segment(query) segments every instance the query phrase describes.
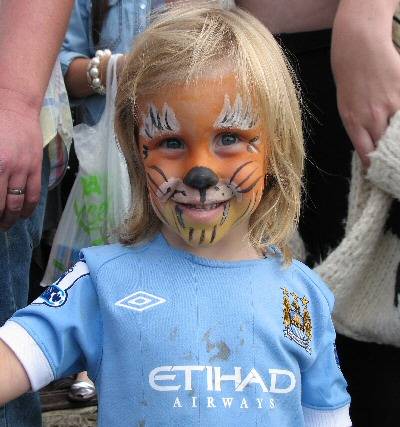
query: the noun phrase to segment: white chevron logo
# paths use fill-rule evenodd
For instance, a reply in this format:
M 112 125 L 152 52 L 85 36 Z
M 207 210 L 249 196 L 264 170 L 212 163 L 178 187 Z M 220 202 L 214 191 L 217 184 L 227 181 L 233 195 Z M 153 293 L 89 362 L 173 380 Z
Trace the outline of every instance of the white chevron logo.
M 142 312 L 149 309 L 166 302 L 165 299 L 143 291 L 138 291 L 122 299 L 115 303 L 115 305 L 139 312 Z

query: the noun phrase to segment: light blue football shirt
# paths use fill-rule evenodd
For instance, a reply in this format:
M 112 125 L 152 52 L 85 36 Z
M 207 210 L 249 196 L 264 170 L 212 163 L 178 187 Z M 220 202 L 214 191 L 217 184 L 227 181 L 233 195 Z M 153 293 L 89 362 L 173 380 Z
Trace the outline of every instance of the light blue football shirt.
M 99 397 L 99 426 L 275 426 L 279 427 L 324 426 L 351 426 L 348 411 L 350 398 L 346 391 L 346 384 L 335 357 L 335 334 L 331 319 L 333 296 L 316 274 L 297 261 L 284 268 L 279 255 L 263 259 L 234 262 L 205 259 L 171 247 L 159 234 L 152 242 L 136 247 L 113 245 L 82 250 L 84 260 L 78 263 L 29 307 L 19 311 L 0 331 L 0 337 L 12 348 L 23 363 L 34 388 L 41 387 L 50 380 L 86 369 L 95 381 Z M 34 347 L 39 356 L 34 363 L 28 360 L 20 340 Z M 9 333 L 14 328 L 18 333 Z

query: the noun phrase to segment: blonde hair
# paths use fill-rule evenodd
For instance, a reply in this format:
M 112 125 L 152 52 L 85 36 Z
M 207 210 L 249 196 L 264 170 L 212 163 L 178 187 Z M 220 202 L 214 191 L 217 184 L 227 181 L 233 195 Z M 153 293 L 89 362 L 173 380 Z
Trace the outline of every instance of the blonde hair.
M 290 261 L 289 241 L 299 217 L 304 157 L 301 117 L 298 99 L 298 88 L 291 68 L 277 43 L 267 29 L 254 17 L 239 8 L 223 8 L 218 1 L 184 1 L 167 6 L 153 18 L 151 25 L 136 40 L 134 49 L 128 57 L 120 80 L 116 103 L 116 116 L 115 120 L 117 136 L 128 165 L 134 200 L 131 214 L 120 237 L 122 243 L 137 243 L 147 240 L 160 230 L 161 223 L 154 212 L 148 198 L 144 168 L 137 144 L 138 126 L 137 98 L 141 96 L 168 89 L 169 84 L 179 82 L 193 84 L 212 70 L 227 69 L 226 63 L 236 76 L 241 95 L 253 103 L 266 127 L 268 140 L 267 157 L 268 168 L 267 185 L 259 205 L 250 217 L 249 239 L 256 248 L 274 244 L 283 252 L 286 262 Z

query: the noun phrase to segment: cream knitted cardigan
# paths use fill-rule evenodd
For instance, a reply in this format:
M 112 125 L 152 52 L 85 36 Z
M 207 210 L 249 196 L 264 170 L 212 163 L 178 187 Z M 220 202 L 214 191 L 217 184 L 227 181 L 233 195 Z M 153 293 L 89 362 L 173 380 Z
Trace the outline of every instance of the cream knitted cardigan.
M 334 321 L 337 331 L 349 337 L 363 341 L 390 344 L 400 347 L 400 295 L 397 295 L 396 286 L 400 286 L 400 239 L 390 231 L 385 231 L 385 224 L 393 198 L 400 199 L 400 112 L 397 112 L 391 121 L 390 125 L 378 144 L 378 148 L 370 155 L 371 165 L 365 176 L 362 170 L 361 163 L 357 154 L 353 155 L 348 215 L 345 231 L 345 237 L 338 247 L 315 269 L 327 283 L 335 295 Z

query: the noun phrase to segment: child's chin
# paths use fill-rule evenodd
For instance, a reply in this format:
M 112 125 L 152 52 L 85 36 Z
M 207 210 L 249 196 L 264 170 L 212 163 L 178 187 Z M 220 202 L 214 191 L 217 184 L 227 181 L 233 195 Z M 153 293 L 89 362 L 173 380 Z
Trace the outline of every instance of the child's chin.
M 216 244 L 220 240 L 222 236 L 218 232 L 218 228 L 214 225 L 203 224 L 191 227 L 186 228 L 185 232 L 179 235 L 188 245 L 194 248 L 198 248 L 200 247 L 205 248 L 210 247 Z

